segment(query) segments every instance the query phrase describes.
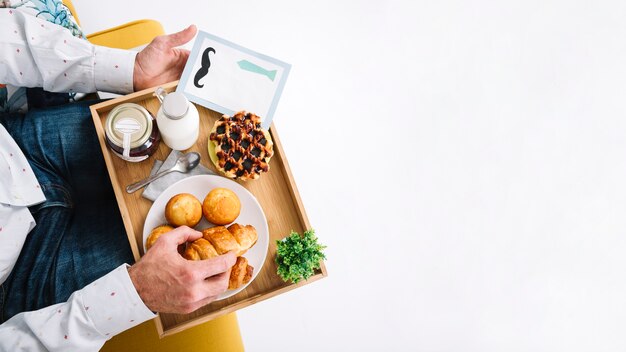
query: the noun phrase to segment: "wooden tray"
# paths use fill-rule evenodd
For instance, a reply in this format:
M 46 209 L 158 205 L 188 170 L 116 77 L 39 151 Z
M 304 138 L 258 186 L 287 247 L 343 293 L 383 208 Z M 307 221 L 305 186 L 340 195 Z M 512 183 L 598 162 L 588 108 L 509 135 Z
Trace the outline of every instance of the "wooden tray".
M 268 251 L 264 265 L 254 281 L 239 293 L 226 299 L 214 302 L 190 314 L 159 314 L 155 321 L 160 337 L 167 336 L 226 314 L 315 281 L 327 275 L 324 262 L 314 276 L 297 284 L 285 283 L 276 273 L 275 255 L 276 249 L 275 241 L 286 236 L 293 230 L 302 233 L 311 227 L 290 170 L 274 125 L 272 124 L 270 131 L 274 144 L 275 155 L 271 159 L 269 172 L 263 175 L 257 180 L 239 182 L 257 198 L 267 218 L 270 238 Z M 155 159 L 164 160 L 171 150 L 162 142 L 156 153 L 146 160 L 139 163 L 126 162 L 115 156 L 105 144 L 104 135 L 104 123 L 109 112 L 117 105 L 130 102 L 139 104 L 155 115 L 161 105 L 153 95 L 154 89 L 149 89 L 91 106 L 91 111 L 101 147 L 134 257 L 137 261 L 143 253 L 142 237 L 144 221 L 153 202 L 141 197 L 141 191 L 130 194 L 125 192 L 125 186 L 148 176 Z M 197 105 L 200 116 L 200 132 L 197 144 L 188 150 L 199 152 L 202 158 L 201 164 L 217 172 L 209 158 L 207 149 L 209 132 L 215 121 L 222 115 Z M 162 86 L 167 92 L 174 90 L 179 82 L 173 82 Z

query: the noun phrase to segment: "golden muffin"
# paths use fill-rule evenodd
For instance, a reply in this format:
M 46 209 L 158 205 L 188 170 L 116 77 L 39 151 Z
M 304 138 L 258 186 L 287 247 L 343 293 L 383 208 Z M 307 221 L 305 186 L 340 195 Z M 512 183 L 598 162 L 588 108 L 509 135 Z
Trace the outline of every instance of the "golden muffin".
M 241 204 L 237 195 L 231 190 L 224 188 L 215 188 L 208 193 L 203 202 L 202 207 L 202 211 L 206 219 L 210 222 L 217 225 L 225 225 L 233 222 L 240 215 Z
M 161 225 L 153 229 L 149 235 L 149 236 L 146 242 L 146 250 L 149 250 L 156 241 L 161 235 L 170 231 L 174 230 L 173 226 L 165 225 Z
M 174 196 L 168 202 L 165 209 L 165 217 L 170 224 L 176 227 L 182 226 L 184 225 L 193 228 L 199 223 L 202 217 L 202 205 L 198 199 L 192 195 L 187 193 L 182 193 Z

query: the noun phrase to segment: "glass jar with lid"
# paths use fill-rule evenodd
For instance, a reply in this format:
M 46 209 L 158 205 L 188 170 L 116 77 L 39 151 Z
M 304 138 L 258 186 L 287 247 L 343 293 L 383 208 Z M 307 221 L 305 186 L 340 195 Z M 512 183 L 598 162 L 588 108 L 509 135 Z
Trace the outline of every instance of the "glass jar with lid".
M 107 146 L 119 157 L 124 160 L 132 162 L 139 162 L 145 160 L 157 150 L 161 139 L 158 127 L 154 118 L 145 108 L 137 104 L 131 103 L 125 103 L 117 106 L 108 114 L 105 124 L 105 137 Z

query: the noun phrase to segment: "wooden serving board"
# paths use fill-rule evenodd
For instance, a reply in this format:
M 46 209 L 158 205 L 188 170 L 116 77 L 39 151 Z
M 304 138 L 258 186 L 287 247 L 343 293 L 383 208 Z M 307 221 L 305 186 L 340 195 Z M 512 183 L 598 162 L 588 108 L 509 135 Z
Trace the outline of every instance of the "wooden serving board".
M 238 182 L 256 197 L 266 215 L 270 237 L 268 252 L 263 266 L 255 279 L 241 292 L 224 300 L 216 301 L 190 314 L 159 314 L 155 321 L 160 337 L 167 336 L 283 293 L 315 281 L 328 275 L 323 262 L 314 276 L 297 284 L 285 283 L 276 273 L 277 267 L 275 263 L 276 241 L 285 237 L 293 230 L 302 233 L 311 227 L 273 123 L 269 131 L 274 143 L 275 154 L 271 159 L 269 172 L 264 174 L 257 180 Z M 156 158 L 164 161 L 171 150 L 162 142 L 156 153 L 146 160 L 138 163 L 127 162 L 119 158 L 106 146 L 104 134 L 104 124 L 109 112 L 117 105 L 130 102 L 139 104 L 155 115 L 161 105 L 153 95 L 154 89 L 148 89 L 122 97 L 92 105 L 91 112 L 105 160 L 132 251 L 136 261 L 143 255 L 142 235 L 144 221 L 153 202 L 141 197 L 141 190 L 130 195 L 124 190 L 127 185 L 148 176 Z M 222 115 L 197 105 L 200 116 L 200 132 L 197 144 L 188 150 L 199 152 L 202 158 L 202 164 L 219 174 L 209 158 L 207 149 L 209 133 L 214 123 Z M 172 82 L 162 86 L 167 92 L 175 90 L 178 82 Z

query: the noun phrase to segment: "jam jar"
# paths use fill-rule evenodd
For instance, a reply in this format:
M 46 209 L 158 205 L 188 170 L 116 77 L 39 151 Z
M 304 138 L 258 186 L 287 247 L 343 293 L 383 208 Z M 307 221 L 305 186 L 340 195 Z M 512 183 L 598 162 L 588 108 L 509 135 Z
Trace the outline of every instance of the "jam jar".
M 124 160 L 132 162 L 139 162 L 145 160 L 157 150 L 161 139 L 157 124 L 153 116 L 143 107 L 137 104 L 131 103 L 124 103 L 114 108 L 108 115 L 105 124 L 105 135 L 106 143 L 111 150 L 119 157 Z

